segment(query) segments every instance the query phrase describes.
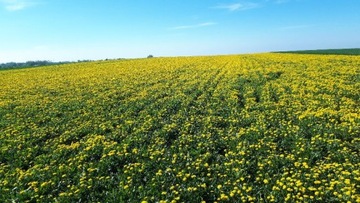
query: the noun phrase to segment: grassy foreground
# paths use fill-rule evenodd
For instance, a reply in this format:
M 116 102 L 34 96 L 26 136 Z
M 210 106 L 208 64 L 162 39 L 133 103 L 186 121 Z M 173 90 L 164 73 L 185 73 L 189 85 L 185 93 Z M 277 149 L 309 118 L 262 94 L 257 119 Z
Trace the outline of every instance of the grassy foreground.
M 360 57 L 287 54 L 258 54 L 254 55 L 166 58 L 81 63 L 30 69 L 0 71 L 0 202 L 320 202 L 360 202 Z

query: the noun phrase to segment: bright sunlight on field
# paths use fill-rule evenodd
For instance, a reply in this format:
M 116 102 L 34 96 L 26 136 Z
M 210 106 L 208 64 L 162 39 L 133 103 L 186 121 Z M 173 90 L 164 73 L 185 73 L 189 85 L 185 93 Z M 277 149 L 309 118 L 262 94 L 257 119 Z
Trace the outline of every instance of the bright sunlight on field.
M 8 202 L 205 202 L 360 202 L 360 57 L 287 54 L 255 54 L 226 56 L 161 58 L 80 63 L 37 68 L 0 71 L 0 199 Z

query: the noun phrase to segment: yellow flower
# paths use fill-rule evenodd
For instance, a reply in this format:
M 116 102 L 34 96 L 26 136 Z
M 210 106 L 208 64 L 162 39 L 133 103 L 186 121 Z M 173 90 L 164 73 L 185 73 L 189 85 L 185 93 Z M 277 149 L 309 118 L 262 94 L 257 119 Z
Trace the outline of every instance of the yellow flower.
M 315 183 L 313 184 L 321 184 L 321 181 L 317 180 L 313 182 Z
M 220 195 L 220 200 L 228 200 L 229 198 L 227 195 L 223 194 Z

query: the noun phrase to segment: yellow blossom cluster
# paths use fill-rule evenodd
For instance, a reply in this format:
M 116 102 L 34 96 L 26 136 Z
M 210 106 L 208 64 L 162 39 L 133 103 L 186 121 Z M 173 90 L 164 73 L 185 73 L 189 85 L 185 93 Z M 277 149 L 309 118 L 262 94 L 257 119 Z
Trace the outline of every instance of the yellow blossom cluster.
M 87 62 L 26 69 L 0 70 L 0 202 L 6 202 L 215 202 L 360 202 L 360 56 L 278 54 L 268 53 L 247 55 L 160 58 Z

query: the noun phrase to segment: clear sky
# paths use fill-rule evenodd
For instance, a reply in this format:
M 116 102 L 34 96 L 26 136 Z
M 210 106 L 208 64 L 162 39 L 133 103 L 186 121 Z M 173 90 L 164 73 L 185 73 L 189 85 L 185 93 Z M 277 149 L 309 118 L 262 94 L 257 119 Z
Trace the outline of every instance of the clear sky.
M 248 53 L 287 50 L 342 48 L 360 48 L 360 0 L 0 0 L 0 62 L 22 62 L 30 60 L 49 60 L 54 61 L 117 58 L 130 58 L 145 57 L 150 54 L 157 56 L 180 56 Z

